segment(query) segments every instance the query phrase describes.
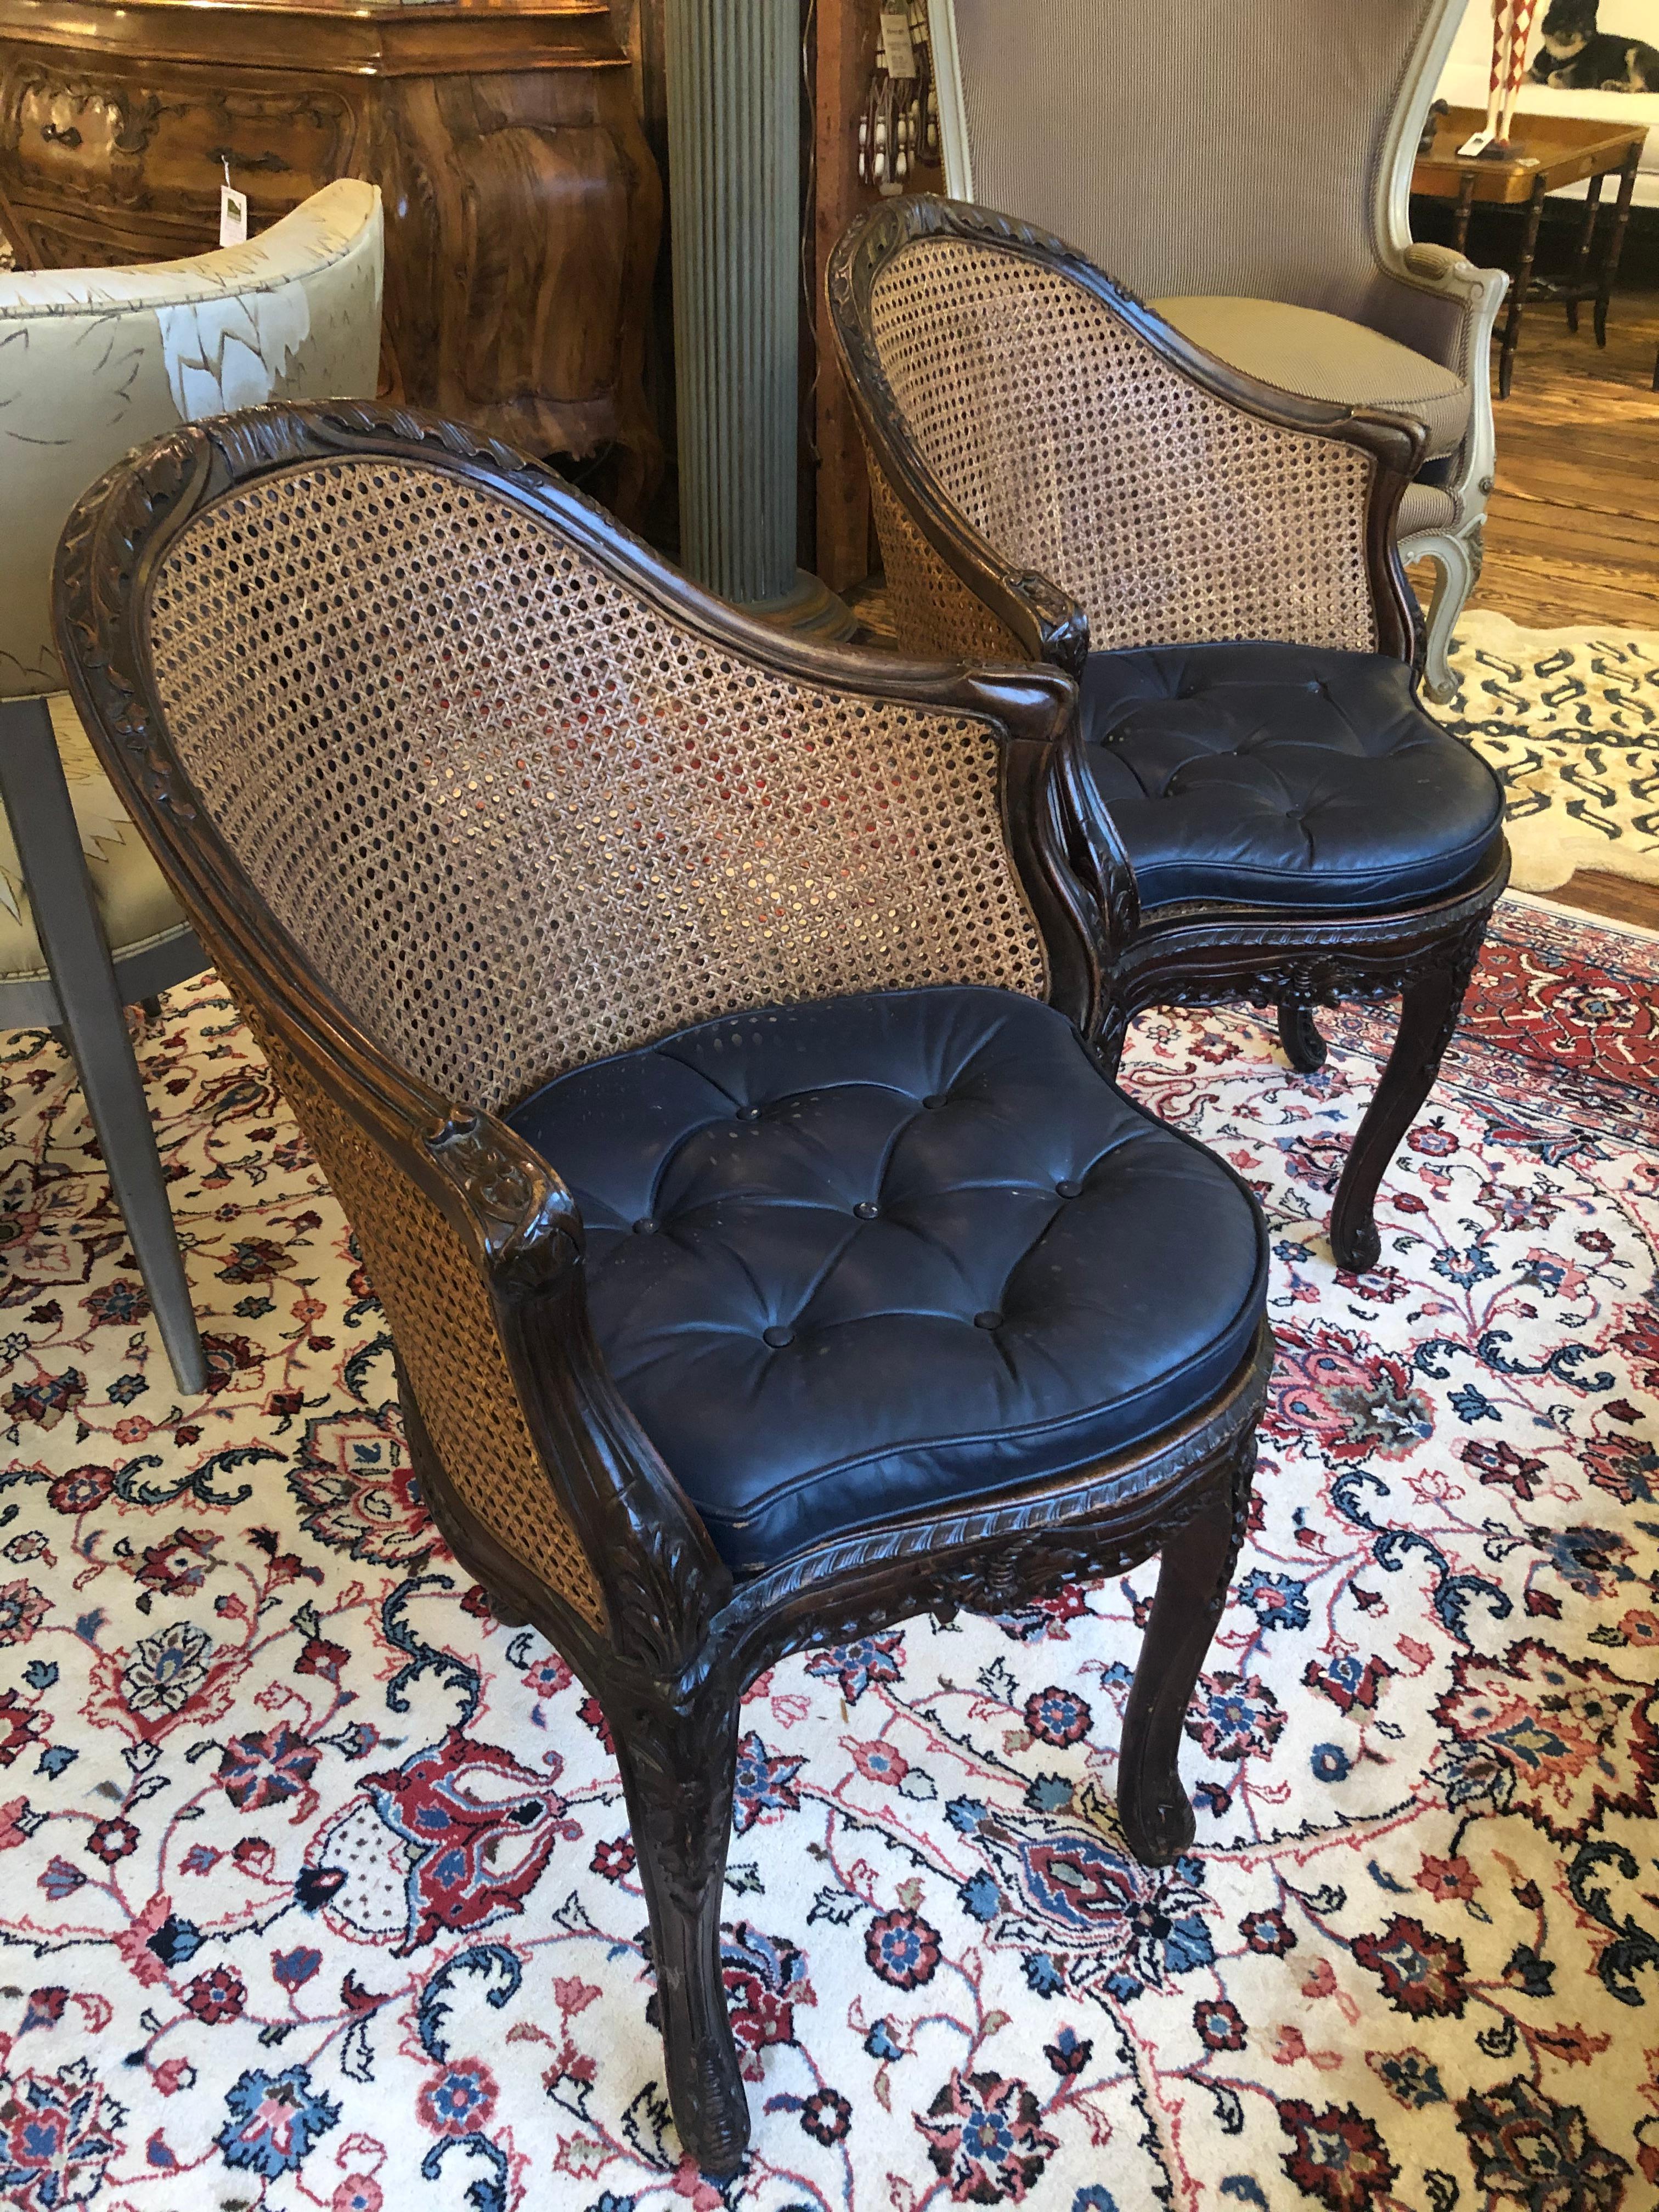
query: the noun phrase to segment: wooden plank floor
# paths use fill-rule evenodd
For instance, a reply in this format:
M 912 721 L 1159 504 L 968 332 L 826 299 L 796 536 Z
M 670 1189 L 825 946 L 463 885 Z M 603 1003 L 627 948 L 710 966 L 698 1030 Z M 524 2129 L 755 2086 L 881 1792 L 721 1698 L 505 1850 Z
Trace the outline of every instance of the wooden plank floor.
M 1605 351 L 1595 347 L 1588 307 L 1575 337 L 1558 306 L 1529 308 L 1509 399 L 1494 403 L 1498 428 L 1498 480 L 1489 508 L 1485 567 L 1471 605 L 1501 611 L 1528 627 L 1553 628 L 1608 621 L 1659 633 L 1659 396 L 1650 388 L 1659 339 L 1659 292 L 1620 293 L 1614 299 Z

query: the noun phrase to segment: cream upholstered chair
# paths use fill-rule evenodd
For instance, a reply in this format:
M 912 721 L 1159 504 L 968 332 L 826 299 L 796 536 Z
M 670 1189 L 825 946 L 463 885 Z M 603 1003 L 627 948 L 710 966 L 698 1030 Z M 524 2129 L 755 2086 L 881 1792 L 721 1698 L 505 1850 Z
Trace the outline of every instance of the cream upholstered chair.
M 1432 560 L 1438 574 L 1428 627 L 1425 683 L 1434 698 L 1452 695 L 1447 654 L 1455 623 L 1478 575 L 1495 446 L 1488 362 L 1492 330 L 1509 280 L 1445 248 L 1410 240 L 1410 174 L 1423 120 L 1462 15 L 1464 0 L 1171 0 L 1129 17 L 1100 0 L 1048 0 L 1036 11 L 1000 0 L 929 0 L 947 184 L 951 197 L 1005 211 L 1058 234 L 1206 350 L 1266 382 L 1310 398 L 1395 412 L 1428 425 L 1425 464 L 1402 502 L 1398 529 L 1403 558 Z
M 253 241 L 180 262 L 110 270 L 0 273 L 0 1026 L 59 1026 L 73 1050 L 100 1144 L 179 1388 L 199 1391 L 206 1374 L 143 1087 L 122 1012 L 206 965 L 195 936 L 97 762 L 68 700 L 51 633 L 50 584 L 58 538 L 82 490 L 131 447 L 184 422 L 279 397 L 360 397 L 373 394 L 378 376 L 383 246 L 380 191 L 358 181 L 330 185 Z

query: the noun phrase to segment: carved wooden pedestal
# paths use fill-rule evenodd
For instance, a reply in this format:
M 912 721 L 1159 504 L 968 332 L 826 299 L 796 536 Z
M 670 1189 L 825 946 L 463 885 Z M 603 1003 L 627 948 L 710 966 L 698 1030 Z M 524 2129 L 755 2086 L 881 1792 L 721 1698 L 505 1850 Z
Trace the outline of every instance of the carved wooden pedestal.
M 660 224 L 661 184 L 634 111 L 627 58 L 611 38 L 606 0 L 484 0 L 405 6 L 394 0 L 264 0 L 261 6 L 188 0 L 0 0 L 0 222 L 21 266 L 103 265 L 193 254 L 215 246 L 223 157 L 259 230 L 335 176 L 360 176 L 383 187 L 386 215 L 386 379 L 390 395 L 440 410 L 532 452 L 588 459 L 614 447 L 617 458 L 596 488 L 626 515 L 638 514 L 660 470 L 661 446 L 641 382 L 648 295 Z

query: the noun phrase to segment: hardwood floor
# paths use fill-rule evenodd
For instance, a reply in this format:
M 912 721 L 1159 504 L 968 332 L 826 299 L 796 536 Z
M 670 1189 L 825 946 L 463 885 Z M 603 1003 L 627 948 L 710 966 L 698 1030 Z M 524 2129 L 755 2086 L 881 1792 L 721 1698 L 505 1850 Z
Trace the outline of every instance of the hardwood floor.
M 1608 622 L 1659 632 L 1659 398 L 1650 384 L 1659 339 L 1659 291 L 1620 292 L 1614 298 L 1605 351 L 1595 345 L 1587 307 L 1577 337 L 1567 330 L 1563 309 L 1547 305 L 1528 308 L 1509 400 L 1496 402 L 1498 453 L 1497 485 L 1490 503 L 1484 571 L 1471 605 L 1503 611 L 1528 627 L 1554 628 Z

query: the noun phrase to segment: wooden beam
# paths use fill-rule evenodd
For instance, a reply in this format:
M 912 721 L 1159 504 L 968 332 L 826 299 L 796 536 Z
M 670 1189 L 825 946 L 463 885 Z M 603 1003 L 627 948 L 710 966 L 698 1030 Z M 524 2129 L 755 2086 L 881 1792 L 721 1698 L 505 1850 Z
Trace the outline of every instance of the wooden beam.
M 817 0 L 814 251 L 813 272 L 817 363 L 815 434 L 817 450 L 817 545 L 818 574 L 837 592 L 862 581 L 870 570 L 870 496 L 861 441 L 836 358 L 823 298 L 823 274 L 830 252 L 854 216 L 878 196 L 858 180 L 858 125 L 876 64 L 880 0 Z M 945 190 L 941 169 L 918 166 L 913 174 L 913 190 L 936 192 Z
M 858 182 L 858 121 L 875 64 L 878 0 L 817 0 L 816 52 L 815 193 L 813 254 L 813 293 L 817 338 L 816 445 L 817 453 L 817 567 L 824 581 L 836 592 L 861 581 L 868 572 L 869 491 L 861 441 L 836 359 L 824 301 L 823 273 L 833 246 L 858 210 L 875 196 Z

